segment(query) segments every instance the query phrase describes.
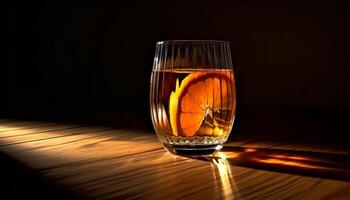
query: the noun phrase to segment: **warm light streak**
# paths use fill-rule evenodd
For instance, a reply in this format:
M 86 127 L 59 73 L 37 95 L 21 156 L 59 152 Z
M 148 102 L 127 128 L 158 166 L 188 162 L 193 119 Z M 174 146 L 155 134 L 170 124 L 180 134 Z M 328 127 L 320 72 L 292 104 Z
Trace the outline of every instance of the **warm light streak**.
M 8 132 L 0 132 L 0 145 L 3 149 L 17 157 L 23 158 L 30 163 L 43 163 L 54 163 L 56 164 L 69 162 L 74 160 L 103 158 L 116 156 L 116 152 L 120 155 L 128 155 L 131 151 L 140 153 L 159 148 L 159 145 L 154 138 L 137 137 L 145 135 L 142 132 L 123 129 L 103 130 L 103 128 L 79 128 L 71 130 L 61 131 L 42 132 L 39 134 L 31 134 L 27 135 L 28 130 L 19 130 Z M 32 160 L 32 155 L 36 155 L 36 160 Z M 126 133 L 130 133 L 129 137 L 125 137 Z M 130 139 L 131 136 L 135 139 Z
M 231 159 L 239 157 L 241 155 L 240 153 L 232 152 L 218 152 L 214 154 L 213 157 L 217 158 L 226 159 Z
M 274 158 L 287 159 L 291 160 L 304 161 L 308 161 L 319 162 L 323 160 L 321 160 L 308 157 L 296 156 L 280 155 L 272 155 L 274 156 L 270 156 Z
M 254 159 L 254 161 L 262 163 L 270 164 L 281 165 L 296 167 L 304 168 L 315 169 L 326 169 L 328 168 L 316 166 L 299 162 L 295 161 L 287 161 L 282 159 L 278 159 L 272 158 L 270 159 Z
M 247 148 L 246 147 L 245 152 L 256 152 L 256 149 L 251 148 Z
M 212 159 L 212 165 L 215 182 L 217 178 L 216 174 L 219 174 L 218 179 L 219 177 L 221 188 L 222 186 L 223 196 L 227 199 L 234 199 L 238 197 L 238 193 L 237 192 L 235 183 L 233 179 L 233 176 L 231 172 L 231 168 L 229 163 L 226 158 L 228 157 L 227 153 L 219 152 L 215 154 L 215 158 Z M 218 185 L 217 182 L 216 185 Z M 235 197 L 234 195 L 235 192 Z

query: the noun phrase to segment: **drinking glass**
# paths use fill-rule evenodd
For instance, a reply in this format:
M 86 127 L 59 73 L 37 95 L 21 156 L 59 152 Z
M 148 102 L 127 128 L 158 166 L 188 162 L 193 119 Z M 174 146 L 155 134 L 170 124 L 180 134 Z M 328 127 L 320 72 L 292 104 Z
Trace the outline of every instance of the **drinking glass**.
M 150 92 L 150 109 L 153 126 L 160 141 L 169 152 L 177 154 L 194 155 L 201 155 L 210 154 L 221 149 L 226 141 L 231 131 L 235 117 L 236 103 L 236 96 L 234 76 L 232 63 L 229 42 L 225 41 L 199 40 L 186 40 L 184 41 L 174 40 L 172 41 L 161 41 L 156 43 L 156 49 L 151 77 Z

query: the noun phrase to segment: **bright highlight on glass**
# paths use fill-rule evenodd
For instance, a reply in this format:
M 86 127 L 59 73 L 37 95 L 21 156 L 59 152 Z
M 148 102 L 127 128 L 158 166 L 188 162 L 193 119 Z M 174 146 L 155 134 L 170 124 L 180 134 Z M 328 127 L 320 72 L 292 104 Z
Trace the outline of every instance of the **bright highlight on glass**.
M 229 43 L 224 41 L 165 41 L 157 43 L 151 80 L 150 99 L 151 115 L 154 127 L 160 140 L 168 151 L 179 154 L 210 154 L 221 149 L 223 144 L 227 139 L 231 131 L 235 115 L 236 97 L 233 71 Z

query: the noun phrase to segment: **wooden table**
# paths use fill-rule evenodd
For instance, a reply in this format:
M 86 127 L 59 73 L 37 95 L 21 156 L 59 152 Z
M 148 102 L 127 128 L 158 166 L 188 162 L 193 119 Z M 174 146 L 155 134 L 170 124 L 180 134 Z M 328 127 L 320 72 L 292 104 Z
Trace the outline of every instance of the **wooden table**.
M 0 120 L 0 151 L 7 159 L 18 164 L 27 170 L 25 174 L 34 174 L 43 182 L 64 192 L 64 197 L 88 199 L 240 199 L 350 199 L 350 191 L 349 154 L 343 151 L 312 147 L 310 150 L 300 144 L 298 148 L 282 144 L 278 145 L 251 139 L 240 139 L 228 143 L 223 152 L 211 157 L 188 157 L 176 156 L 166 152 L 162 147 L 154 133 L 149 131 L 122 129 L 106 127 L 94 127 L 79 125 L 22 121 Z M 16 191 L 6 193 L 16 196 Z

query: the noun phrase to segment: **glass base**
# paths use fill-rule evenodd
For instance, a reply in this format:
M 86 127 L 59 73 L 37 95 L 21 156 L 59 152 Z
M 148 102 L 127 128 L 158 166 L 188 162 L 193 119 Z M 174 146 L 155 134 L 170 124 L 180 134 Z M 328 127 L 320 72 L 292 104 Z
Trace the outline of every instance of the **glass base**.
M 214 145 L 181 145 L 167 144 L 163 144 L 167 151 L 174 154 L 181 155 L 193 156 L 194 155 L 209 155 L 214 153 L 217 151 L 221 150 L 223 146 L 218 144 Z

